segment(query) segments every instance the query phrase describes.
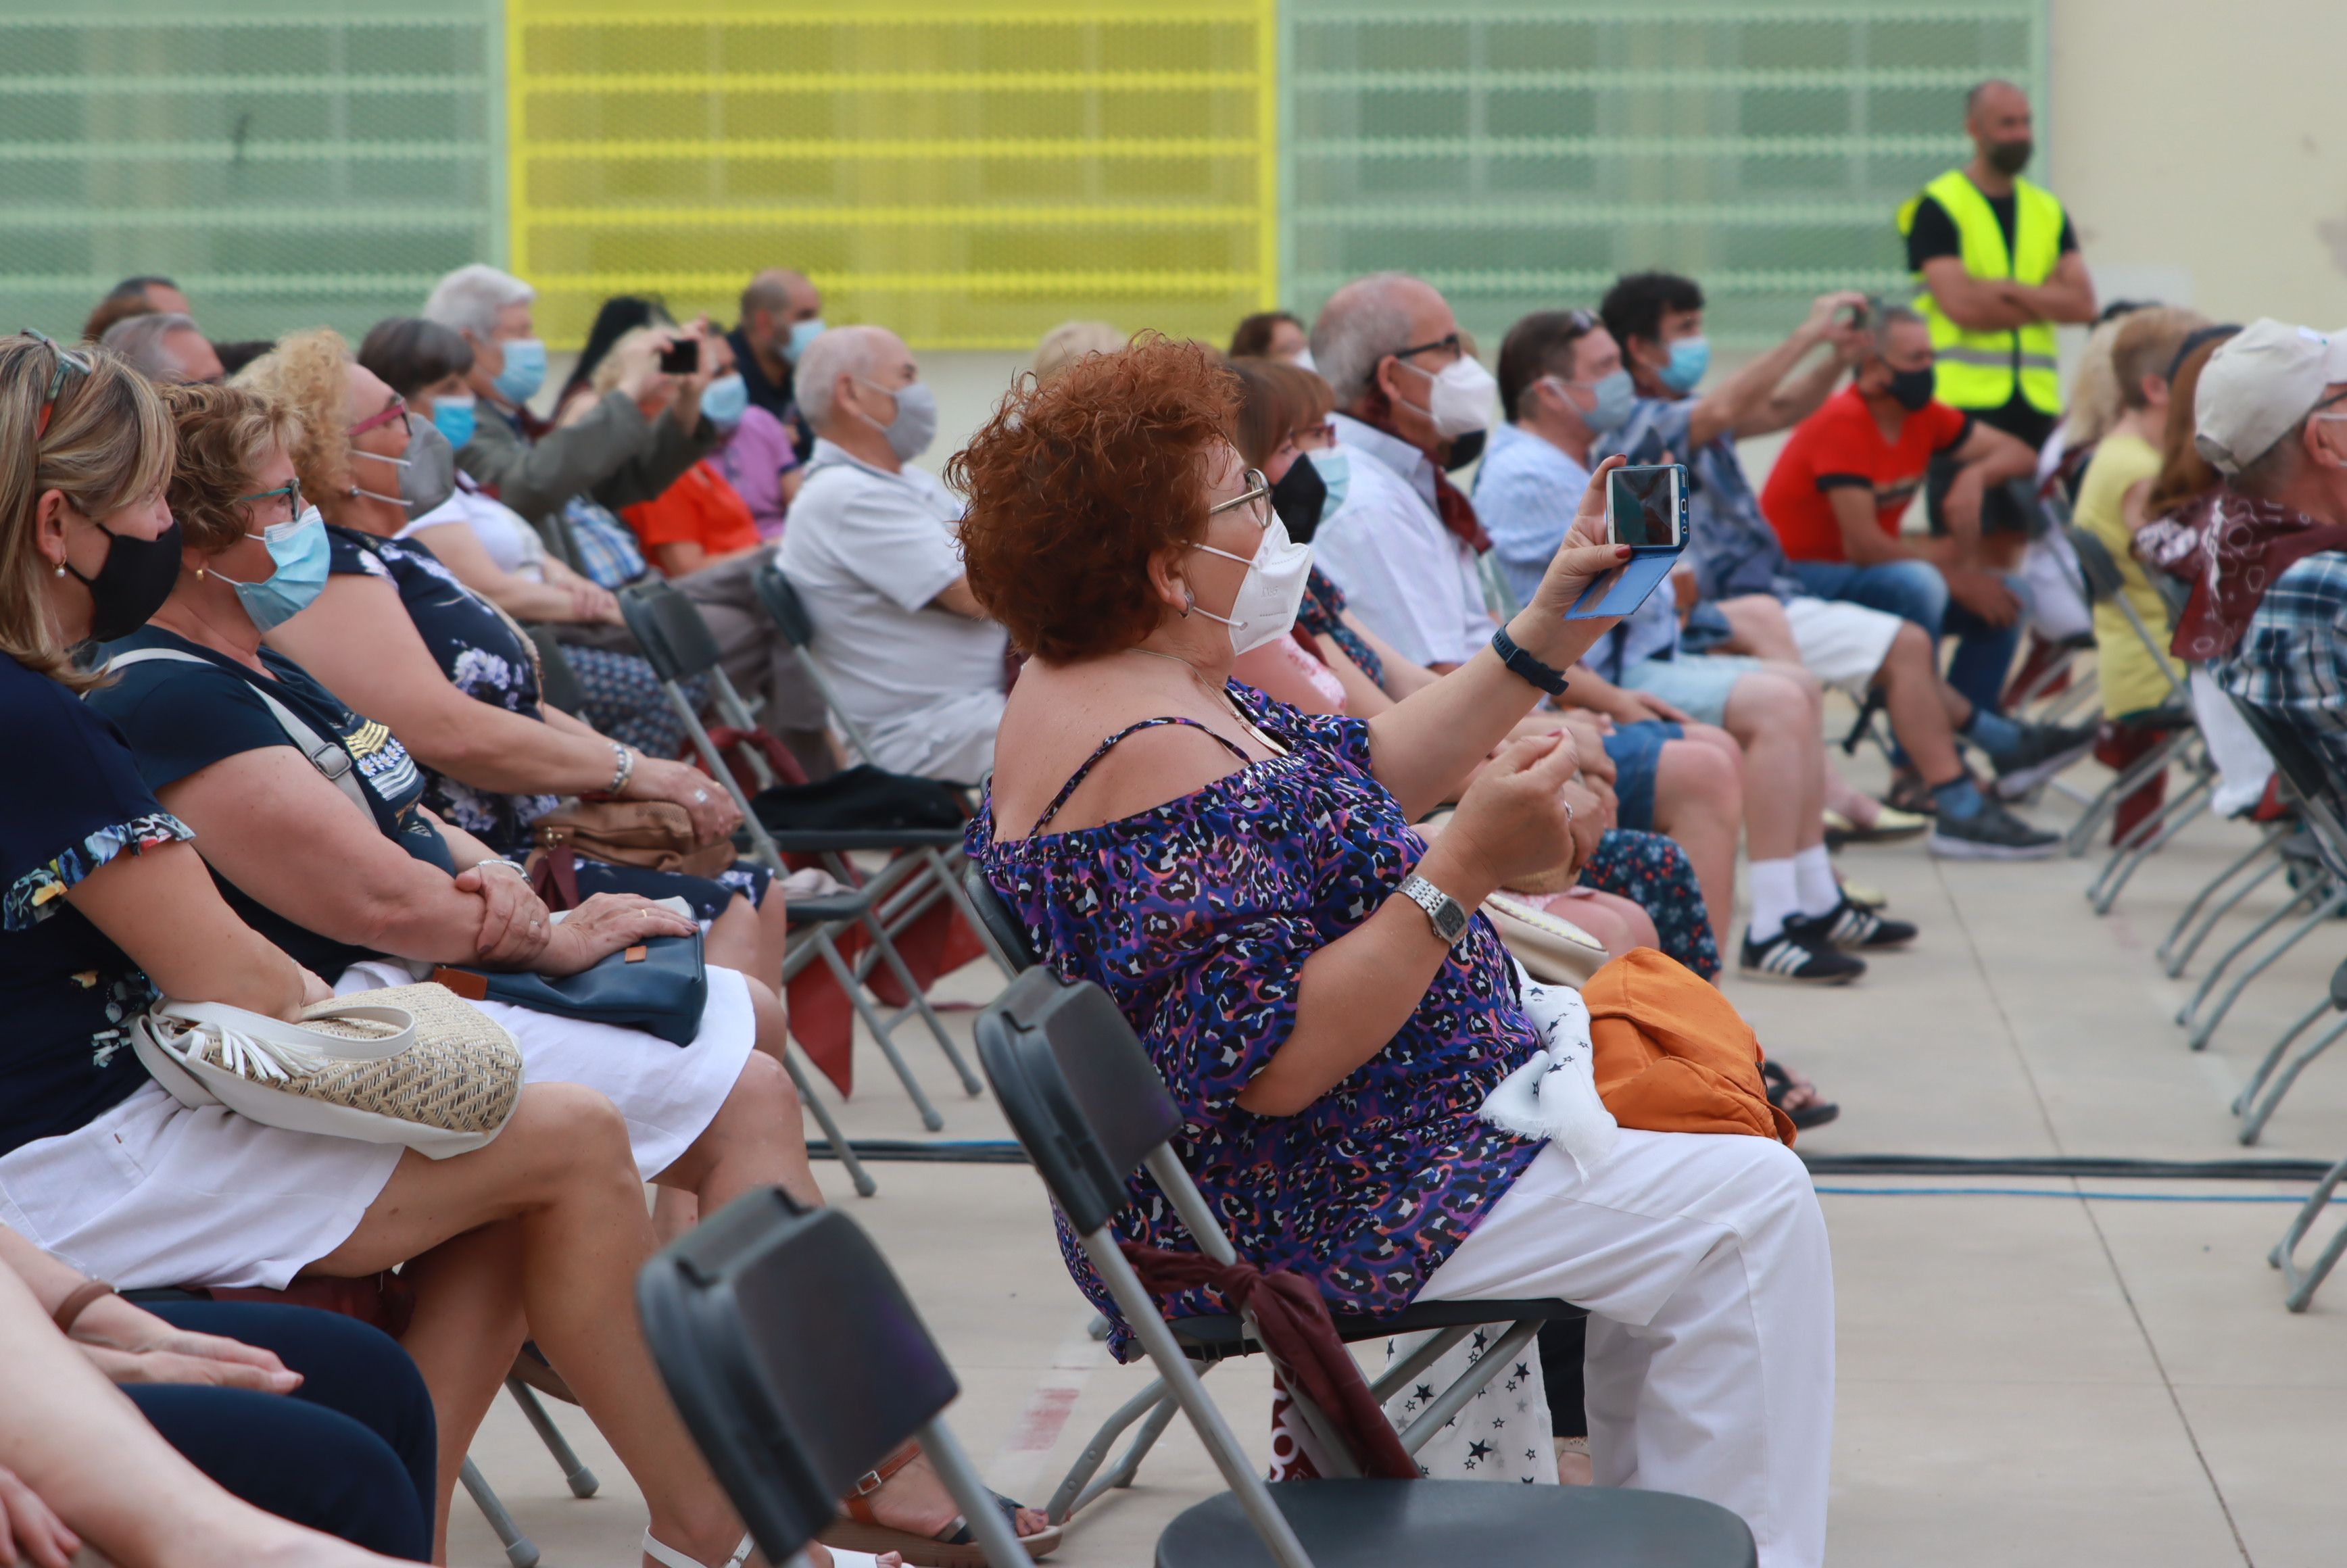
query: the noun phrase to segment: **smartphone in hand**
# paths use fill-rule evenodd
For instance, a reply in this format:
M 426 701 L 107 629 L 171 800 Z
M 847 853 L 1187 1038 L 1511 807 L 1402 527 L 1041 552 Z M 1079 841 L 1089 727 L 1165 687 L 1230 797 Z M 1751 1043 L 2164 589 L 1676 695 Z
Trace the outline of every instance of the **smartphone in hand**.
M 1635 553 L 1629 561 L 1593 582 L 1567 611 L 1566 619 L 1615 618 L 1632 614 L 1672 571 L 1686 546 L 1687 532 L 1686 470 L 1683 464 L 1625 466 L 1608 472 L 1606 503 L 1606 543 L 1630 546 Z
M 699 372 L 701 343 L 698 337 L 687 335 L 673 339 L 661 348 L 658 368 L 663 374 L 692 375 Z

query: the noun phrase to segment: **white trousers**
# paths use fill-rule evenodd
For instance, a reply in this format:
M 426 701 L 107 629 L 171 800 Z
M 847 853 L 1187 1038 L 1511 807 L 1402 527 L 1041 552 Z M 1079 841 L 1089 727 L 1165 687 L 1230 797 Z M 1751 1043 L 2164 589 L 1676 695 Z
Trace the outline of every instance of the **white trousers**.
M 1805 1166 L 1781 1143 L 1753 1136 L 1624 1131 L 1614 1153 L 1585 1179 L 1562 1148 L 1549 1144 L 1427 1282 L 1419 1299 L 1559 1297 L 1589 1308 L 1585 1394 L 1595 1480 L 1601 1485 L 1672 1491 L 1711 1501 L 1742 1516 L 1758 1540 L 1759 1568 L 1818 1568 L 1824 1556 L 1833 1397 L 1833 1295 L 1827 1231 Z

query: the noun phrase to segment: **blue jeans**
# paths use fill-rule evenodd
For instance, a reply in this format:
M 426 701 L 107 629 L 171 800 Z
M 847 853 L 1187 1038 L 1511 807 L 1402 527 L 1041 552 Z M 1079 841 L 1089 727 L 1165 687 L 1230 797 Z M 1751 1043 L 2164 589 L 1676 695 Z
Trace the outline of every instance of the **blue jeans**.
M 2002 693 L 2018 646 L 2025 615 L 2005 627 L 1993 626 L 1952 599 L 1940 569 L 1925 560 L 1903 560 L 1868 566 L 1845 562 L 1792 561 L 1789 569 L 1809 594 L 1821 599 L 1851 602 L 1898 615 L 1919 625 L 1937 644 L 1943 636 L 1955 636 L 1958 644 L 1945 671 L 1950 684 L 1976 706 L 1993 713 L 2001 712 Z M 2026 589 L 2019 577 L 2005 576 L 2004 584 L 2026 605 Z

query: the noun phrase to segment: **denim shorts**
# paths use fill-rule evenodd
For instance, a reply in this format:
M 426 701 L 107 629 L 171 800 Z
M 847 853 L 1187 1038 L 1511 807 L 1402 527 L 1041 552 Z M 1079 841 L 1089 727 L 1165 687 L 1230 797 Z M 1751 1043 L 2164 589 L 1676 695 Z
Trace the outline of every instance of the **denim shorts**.
M 1653 831 L 1655 786 L 1662 747 L 1667 742 L 1684 738 L 1684 726 L 1671 721 L 1646 721 L 1624 725 L 1618 724 L 1605 739 L 1604 747 L 1616 770 L 1614 788 L 1618 800 L 1617 825 L 1639 832 Z

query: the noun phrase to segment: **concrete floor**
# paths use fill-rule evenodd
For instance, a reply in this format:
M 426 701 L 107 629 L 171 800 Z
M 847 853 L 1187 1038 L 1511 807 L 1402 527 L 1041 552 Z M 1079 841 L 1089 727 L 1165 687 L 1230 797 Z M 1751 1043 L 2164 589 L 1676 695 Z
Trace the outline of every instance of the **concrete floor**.
M 2287 1187 L 2247 1183 L 1820 1178 L 1837 1254 L 1840 1354 L 1831 1560 L 1840 1568 L 2314 1568 L 2347 1558 L 2347 1502 L 2333 1487 L 2347 1426 L 2347 1282 L 2294 1317 L 2263 1258 L 2290 1215 Z M 2097 919 L 2080 895 L 2096 863 L 1942 864 L 1914 845 L 1849 850 L 1845 875 L 1882 887 L 1924 933 L 1912 952 L 1884 957 L 1858 988 L 1824 995 L 1727 981 L 1769 1050 L 1813 1076 L 1844 1109 L 1804 1150 L 2010 1155 L 2064 1153 L 2207 1160 L 2241 1154 L 2226 1106 L 2269 1040 L 2321 993 L 2347 927 L 2331 927 L 2254 986 L 2205 1054 L 2189 1053 L 2170 1018 L 2207 961 L 2178 983 L 2160 978 L 2150 951 L 2196 887 L 2247 841 L 2242 827 L 2202 822 L 2141 873 L 2113 916 Z M 1037 1179 L 1023 1166 L 893 1163 L 876 1166 L 880 1194 L 858 1201 L 833 1164 L 818 1164 L 828 1192 L 876 1236 L 962 1378 L 950 1421 L 998 1489 L 1040 1501 L 1098 1421 L 1145 1381 L 1145 1371 L 1114 1366 L 1083 1333 L 1089 1312 L 1064 1276 Z M 595 1500 L 575 1501 L 511 1404 L 499 1405 L 473 1452 L 554 1568 L 632 1568 L 643 1514 L 627 1480 L 576 1409 L 558 1412 L 605 1482 Z M 1163 1522 L 1219 1485 L 1202 1450 L 1178 1422 L 1132 1487 L 1081 1516 L 1056 1561 L 1078 1568 L 1145 1564 Z M 2260 1153 L 2330 1160 L 2347 1150 L 2347 1061 L 2316 1067 L 2273 1122 Z M 909 1106 L 867 1043 L 843 1120 L 856 1138 L 921 1137 Z M 990 1102 L 965 1101 L 933 1048 L 907 1043 L 954 1140 L 1006 1136 Z M 1242 1438 L 1259 1447 L 1267 1432 L 1268 1384 L 1255 1364 L 1218 1370 L 1211 1385 Z M 479 1516 L 459 1499 L 451 1560 L 492 1568 L 503 1560 Z M 995 982 L 975 968 L 949 979 L 941 994 L 982 1001 Z M 2051 795 L 2034 815 L 2058 825 L 2073 809 Z M 2067 782 L 2092 788 L 2103 775 L 2089 763 Z M 1860 758 L 1851 776 L 1873 784 L 1880 769 Z M 966 1040 L 968 1012 L 947 1015 Z

